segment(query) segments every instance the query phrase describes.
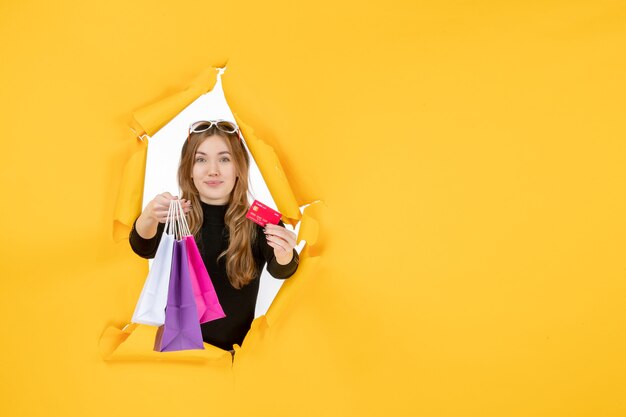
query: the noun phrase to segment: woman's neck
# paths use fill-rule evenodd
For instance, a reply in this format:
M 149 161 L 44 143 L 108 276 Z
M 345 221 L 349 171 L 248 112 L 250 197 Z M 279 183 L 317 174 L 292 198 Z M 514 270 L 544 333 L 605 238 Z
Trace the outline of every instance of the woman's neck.
M 211 224 L 224 224 L 224 217 L 229 205 L 228 203 L 220 205 L 216 204 L 211 204 L 200 201 L 204 219 L 205 222 Z

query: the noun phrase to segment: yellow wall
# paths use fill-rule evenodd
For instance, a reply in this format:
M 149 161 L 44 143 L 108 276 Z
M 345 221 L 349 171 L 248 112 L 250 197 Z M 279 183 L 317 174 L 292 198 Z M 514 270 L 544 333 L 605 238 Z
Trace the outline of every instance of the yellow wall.
M 0 4 L 0 93 L 2 145 L 0 167 L 3 189 L 1 268 L 0 416 L 181 416 L 218 415 L 329 416 L 626 416 L 625 258 L 626 102 L 626 5 L 620 1 L 455 2 L 339 2 L 179 1 L 37 2 L 25 0 Z M 113 214 L 124 164 L 138 146 L 128 128 L 133 111 L 184 89 L 203 69 L 229 61 L 223 85 L 232 108 L 277 152 L 300 205 L 322 199 L 329 214 L 324 225 L 325 245 L 314 276 L 300 282 L 294 297 L 283 305 L 282 318 L 230 368 L 226 361 L 209 364 L 103 361 L 97 346 L 107 326 L 123 327 L 130 319 L 148 267 L 124 242 L 113 241 Z

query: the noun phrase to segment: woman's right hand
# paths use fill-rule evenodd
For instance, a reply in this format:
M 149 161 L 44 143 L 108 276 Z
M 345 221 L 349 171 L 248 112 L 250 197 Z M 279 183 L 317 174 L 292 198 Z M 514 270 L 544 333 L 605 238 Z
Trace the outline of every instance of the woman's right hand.
M 157 196 L 148 203 L 140 215 L 135 224 L 137 233 L 144 239 L 151 239 L 156 235 L 158 223 L 165 223 L 167 220 L 167 216 L 171 200 L 179 199 L 177 196 L 172 196 L 168 191 Z M 191 206 L 191 202 L 181 198 L 181 201 L 184 213 L 189 213 Z
M 164 223 L 166 222 L 171 200 L 176 200 L 179 196 L 174 196 L 167 192 L 159 194 L 147 204 L 142 213 L 142 216 L 157 222 Z M 181 198 L 181 204 L 186 215 L 191 209 L 191 202 Z

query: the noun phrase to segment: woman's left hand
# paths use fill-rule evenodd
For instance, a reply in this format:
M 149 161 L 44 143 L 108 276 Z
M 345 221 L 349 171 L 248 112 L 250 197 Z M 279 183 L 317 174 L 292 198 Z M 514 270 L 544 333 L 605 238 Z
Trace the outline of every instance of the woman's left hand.
M 290 263 L 293 257 L 293 250 L 296 245 L 296 234 L 293 232 L 288 230 L 284 227 L 268 223 L 265 227 L 264 232 L 265 232 L 268 245 L 274 249 L 274 254 L 276 259 L 279 264 L 284 265 Z

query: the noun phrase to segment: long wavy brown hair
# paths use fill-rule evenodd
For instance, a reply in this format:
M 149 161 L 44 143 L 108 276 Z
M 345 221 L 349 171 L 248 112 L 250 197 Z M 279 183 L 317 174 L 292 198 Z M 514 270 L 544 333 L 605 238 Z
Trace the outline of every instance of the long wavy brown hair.
M 182 147 L 180 163 L 178 170 L 178 180 L 182 193 L 181 198 L 191 201 L 191 209 L 187 216 L 190 229 L 197 242 L 201 243 L 201 227 L 203 223 L 203 213 L 199 193 L 192 180 L 192 171 L 195 161 L 195 155 L 198 148 L 207 138 L 213 135 L 217 135 L 225 139 L 235 164 L 237 178 L 229 198 L 228 205 L 224 220 L 229 236 L 229 247 L 219 255 L 217 261 L 226 256 L 226 270 L 228 278 L 232 286 L 238 289 L 242 288 L 255 278 L 257 272 L 252 250 L 252 245 L 256 238 L 256 224 L 246 219 L 246 214 L 249 208 L 248 197 L 248 187 L 249 157 L 237 133 L 230 134 L 222 131 L 213 126 L 206 131 L 190 134 Z

